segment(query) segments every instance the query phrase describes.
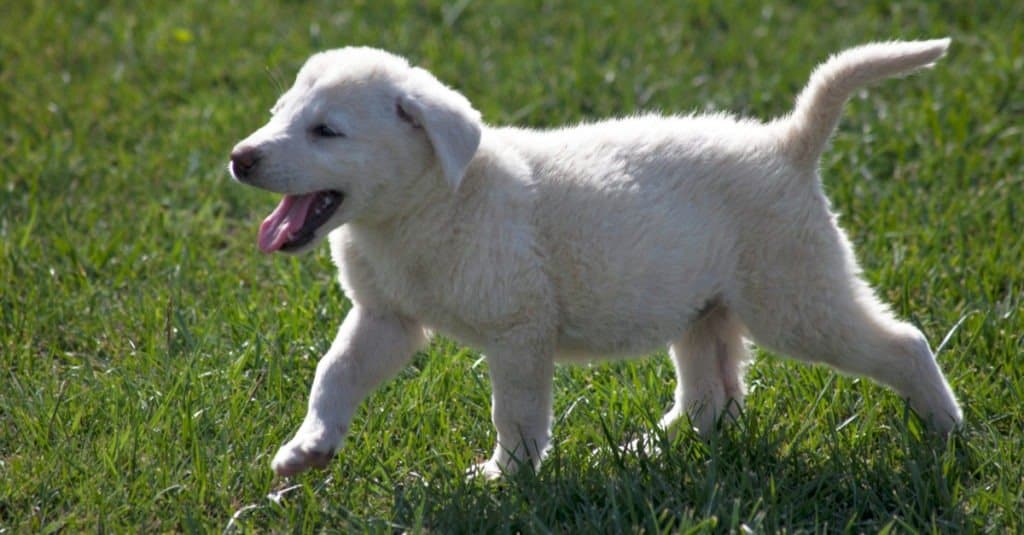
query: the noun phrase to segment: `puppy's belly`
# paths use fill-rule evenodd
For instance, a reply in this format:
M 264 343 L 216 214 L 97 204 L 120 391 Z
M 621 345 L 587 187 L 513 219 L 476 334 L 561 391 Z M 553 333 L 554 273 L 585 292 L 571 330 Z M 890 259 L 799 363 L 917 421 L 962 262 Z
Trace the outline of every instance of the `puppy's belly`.
M 731 279 L 732 265 L 727 240 L 719 240 L 720 247 L 701 236 L 690 235 L 671 244 L 668 240 L 659 240 L 645 250 L 634 249 L 627 254 L 604 253 L 605 263 L 575 264 L 569 261 L 562 262 L 563 269 L 554 270 L 558 318 L 556 351 L 563 360 L 625 357 L 647 354 L 665 347 L 667 343 L 678 338 L 709 305 L 726 298 Z
M 572 362 L 634 358 L 650 354 L 665 348 L 667 342 L 672 336 L 667 334 L 654 332 L 649 337 L 637 336 L 635 332 L 616 338 L 606 336 L 599 339 L 574 337 L 567 335 L 560 335 L 554 358 L 561 362 Z
M 702 293 L 690 295 L 667 294 L 647 299 L 622 301 L 602 307 L 594 306 L 581 307 L 563 315 L 559 324 L 556 351 L 558 360 L 585 360 L 639 356 L 663 349 L 671 341 L 678 338 L 687 328 L 717 297 L 708 287 Z

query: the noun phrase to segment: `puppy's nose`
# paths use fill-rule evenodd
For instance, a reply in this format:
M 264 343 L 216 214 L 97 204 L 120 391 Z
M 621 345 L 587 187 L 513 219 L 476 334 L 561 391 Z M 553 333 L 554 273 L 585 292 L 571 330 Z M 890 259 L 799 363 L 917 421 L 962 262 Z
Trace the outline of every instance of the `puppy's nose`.
M 232 171 L 236 178 L 243 180 L 247 179 L 252 173 L 252 171 L 262 156 L 257 149 L 251 148 L 237 148 L 230 154 Z

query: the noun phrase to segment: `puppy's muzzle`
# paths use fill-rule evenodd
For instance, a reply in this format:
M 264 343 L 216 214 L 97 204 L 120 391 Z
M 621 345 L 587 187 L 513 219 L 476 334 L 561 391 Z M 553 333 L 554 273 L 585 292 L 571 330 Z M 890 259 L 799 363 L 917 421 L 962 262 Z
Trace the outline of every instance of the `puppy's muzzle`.
M 254 173 L 254 170 L 261 158 L 261 154 L 257 149 L 251 148 L 237 148 L 230 154 L 230 170 L 233 176 L 238 180 L 242 182 L 247 182 Z

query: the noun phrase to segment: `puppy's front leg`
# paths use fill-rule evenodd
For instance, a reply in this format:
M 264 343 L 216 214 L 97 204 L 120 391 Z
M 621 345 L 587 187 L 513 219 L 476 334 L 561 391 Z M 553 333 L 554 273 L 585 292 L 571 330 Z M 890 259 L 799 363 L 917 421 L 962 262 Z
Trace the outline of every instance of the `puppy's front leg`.
M 534 469 L 538 468 L 550 442 L 552 409 L 553 355 L 547 351 L 540 351 L 535 347 L 522 347 L 489 351 L 488 361 L 492 383 L 492 420 L 497 430 L 497 444 L 490 460 L 470 468 L 467 474 L 493 480 L 514 472 L 523 464 L 530 463 Z
M 279 476 L 291 476 L 313 467 L 322 468 L 328 464 L 341 444 L 357 406 L 379 383 L 395 374 L 425 341 L 423 330 L 416 322 L 387 313 L 376 313 L 356 305 L 345 318 L 331 347 L 318 363 L 305 418 L 293 439 L 280 448 L 272 462 L 272 468 Z

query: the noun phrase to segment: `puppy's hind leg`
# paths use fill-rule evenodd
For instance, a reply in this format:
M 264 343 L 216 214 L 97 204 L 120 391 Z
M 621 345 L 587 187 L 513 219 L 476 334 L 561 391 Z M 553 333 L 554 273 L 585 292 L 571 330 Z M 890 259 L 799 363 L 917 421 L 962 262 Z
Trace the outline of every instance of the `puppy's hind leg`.
M 866 376 L 893 389 L 909 401 L 911 407 L 935 431 L 945 435 L 962 422 L 962 413 L 953 393 L 937 364 L 935 357 L 922 333 L 912 325 L 896 320 L 862 280 L 855 277 L 837 283 L 823 299 L 808 299 L 796 305 L 791 314 L 780 314 L 791 322 L 772 333 L 759 332 L 753 321 L 748 323 L 755 341 L 802 360 L 823 362 L 843 372 Z
M 678 382 L 676 387 L 674 407 L 663 416 L 659 426 L 668 429 L 685 414 L 701 435 L 707 435 L 712 432 L 723 413 L 732 419 L 736 418 L 742 405 L 745 392 L 743 380 L 743 368 L 750 355 L 743 339 L 743 326 L 733 314 L 723 305 L 716 305 L 700 316 L 685 332 L 681 337 L 670 345 L 670 354 L 676 369 Z
M 884 310 L 871 310 L 882 305 L 869 305 L 851 310 L 850 324 L 857 333 L 857 338 L 847 351 L 839 351 L 832 355 L 830 363 L 838 369 L 867 376 L 891 387 L 908 400 L 911 407 L 932 429 L 941 434 L 948 433 L 962 422 L 962 412 L 948 383 L 941 371 L 925 337 L 915 326 L 894 319 Z

